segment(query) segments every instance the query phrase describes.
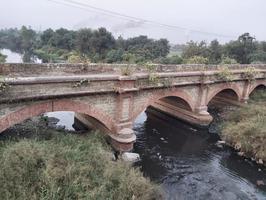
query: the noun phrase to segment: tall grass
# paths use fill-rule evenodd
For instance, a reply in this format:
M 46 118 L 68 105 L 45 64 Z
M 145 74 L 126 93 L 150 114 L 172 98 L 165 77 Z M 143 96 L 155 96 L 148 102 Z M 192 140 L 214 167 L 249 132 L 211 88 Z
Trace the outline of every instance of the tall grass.
M 222 135 L 223 139 L 240 150 L 244 152 L 249 156 L 253 156 L 257 159 L 261 159 L 266 161 L 266 100 L 266 96 L 265 92 L 259 92 L 253 96 L 253 98 L 247 106 L 240 108 L 230 115 L 226 122 L 225 122 L 223 126 Z
M 105 143 L 103 138 L 98 134 L 94 134 L 87 136 L 81 136 L 70 134 L 57 133 L 47 139 L 22 139 L 18 141 L 1 141 L 0 146 L 0 199 L 10 199 L 23 200 L 28 199 L 55 200 L 96 199 L 102 200 L 107 199 L 123 200 L 128 199 L 156 199 L 161 198 L 158 187 L 142 176 L 140 171 L 121 161 L 116 162 L 112 161 L 109 146 Z

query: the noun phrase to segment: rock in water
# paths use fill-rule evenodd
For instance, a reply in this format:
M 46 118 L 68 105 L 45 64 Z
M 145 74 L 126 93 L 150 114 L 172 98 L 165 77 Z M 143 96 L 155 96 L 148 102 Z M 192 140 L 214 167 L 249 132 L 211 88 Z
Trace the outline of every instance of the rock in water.
M 122 160 L 128 162 L 136 162 L 140 160 L 140 158 L 139 154 L 135 153 L 124 152 L 121 156 Z
M 257 180 L 257 185 L 260 186 L 264 186 L 265 185 L 264 181 L 260 180 Z

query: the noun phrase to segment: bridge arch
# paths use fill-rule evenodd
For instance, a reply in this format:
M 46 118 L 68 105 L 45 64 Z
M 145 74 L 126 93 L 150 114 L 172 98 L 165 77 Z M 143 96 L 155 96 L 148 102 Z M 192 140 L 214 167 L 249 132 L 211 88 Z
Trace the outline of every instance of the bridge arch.
M 186 106 L 188 110 L 193 111 L 195 110 L 195 101 L 194 101 L 192 96 L 189 93 L 182 89 L 174 89 L 176 90 L 171 90 L 163 91 L 160 90 L 153 93 L 150 98 L 148 98 L 144 104 L 138 109 L 133 114 L 132 119 L 134 122 L 136 118 L 144 111 L 150 106 L 157 101 L 162 99 L 169 98 L 176 98 L 182 101 Z
M 0 118 L 0 133 L 7 129 L 8 128 L 16 124 L 20 123 L 29 118 L 43 114 L 47 112 L 66 111 L 71 111 L 73 112 L 85 114 L 89 116 L 94 118 L 103 124 L 108 130 L 113 131 L 114 129 L 114 124 L 115 124 L 111 117 L 105 114 L 104 113 L 104 112 L 93 106 L 79 101 L 67 100 L 58 100 L 54 101 L 47 101 L 39 103 L 35 103 L 28 105 L 23 106 L 23 107 L 4 116 Z
M 250 96 L 254 91 L 260 87 L 265 87 L 266 89 L 266 83 L 263 79 L 263 81 L 258 81 L 253 85 L 251 87 L 249 91 L 249 95 L 247 96 Z
M 221 94 L 223 94 L 227 97 L 232 97 L 234 100 L 239 101 L 241 100 L 241 91 L 239 87 L 235 85 L 223 85 L 223 86 L 218 88 L 218 89 L 212 91 L 208 94 L 206 102 L 206 105 L 208 105 L 211 100 L 217 96 Z

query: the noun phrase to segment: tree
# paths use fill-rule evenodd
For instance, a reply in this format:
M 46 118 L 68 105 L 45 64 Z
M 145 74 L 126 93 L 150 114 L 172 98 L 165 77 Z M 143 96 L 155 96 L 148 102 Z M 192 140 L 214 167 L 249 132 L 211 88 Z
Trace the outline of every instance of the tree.
M 111 50 L 107 53 L 106 60 L 107 63 L 121 62 L 123 60 L 123 56 L 124 52 L 122 49 L 118 49 L 118 50 L 113 49 Z
M 209 53 L 209 51 L 207 45 L 205 41 L 202 41 L 199 43 L 191 41 L 187 43 L 182 54 L 182 57 L 185 59 L 187 59 L 195 56 L 208 57 Z
M 209 53 L 208 58 L 210 63 L 213 64 L 217 64 L 221 62 L 222 54 L 222 47 L 217 40 L 212 40 L 208 48 L 209 49 Z
M 7 56 L 0 53 L 0 63 L 5 63 L 6 61 Z
M 239 63 L 244 64 L 248 64 L 250 63 L 249 56 L 250 58 L 250 54 L 254 53 L 255 51 L 254 37 L 251 37 L 249 33 L 245 33 L 240 36 L 239 36 L 238 40 L 229 42 L 229 43 L 225 45 L 225 55 L 231 58 L 234 58 Z
M 20 31 L 21 43 L 21 48 L 20 46 L 23 56 L 23 62 L 31 62 L 34 50 L 34 46 L 36 41 L 36 32 L 30 28 L 28 28 L 24 26 L 23 25 Z
M 76 48 L 79 52 L 79 53 L 83 55 L 85 54 L 89 54 L 90 52 L 90 41 L 92 37 L 92 33 L 91 29 L 83 28 L 85 29 L 80 29 L 77 33 L 76 39 L 75 42 Z
M 191 57 L 185 60 L 185 63 L 188 64 L 208 64 L 209 62 L 208 58 L 207 58 L 200 56 L 195 56 Z

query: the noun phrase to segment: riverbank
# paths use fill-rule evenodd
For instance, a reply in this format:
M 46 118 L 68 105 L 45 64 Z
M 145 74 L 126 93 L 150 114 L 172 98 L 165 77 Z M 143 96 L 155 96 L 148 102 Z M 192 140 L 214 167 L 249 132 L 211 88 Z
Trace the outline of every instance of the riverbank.
M 251 158 L 257 162 L 257 163 L 266 165 L 266 109 L 265 94 L 261 93 L 256 95 L 256 97 L 246 106 L 239 108 L 230 114 L 229 115 L 224 123 L 222 128 L 221 135 L 222 139 L 226 141 L 229 145 L 233 147 L 237 150 L 239 155 Z
M 133 168 L 130 164 L 120 161 L 112 161 L 112 155 L 111 150 L 104 137 L 97 133 L 85 134 L 74 134 L 66 131 L 49 128 L 44 126 L 47 122 L 46 117 L 39 121 L 38 117 L 15 127 L 17 131 L 12 137 L 3 135 L 0 142 L 0 199 L 119 199 L 160 199 L 161 195 L 158 187 L 143 176 L 139 169 Z M 39 123 L 39 126 L 33 126 L 35 122 Z M 21 129 L 21 134 L 18 133 Z M 31 129 L 31 134 L 28 133 Z

